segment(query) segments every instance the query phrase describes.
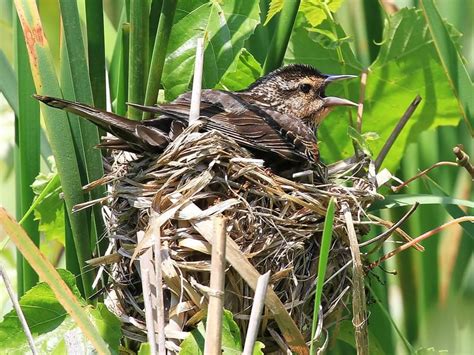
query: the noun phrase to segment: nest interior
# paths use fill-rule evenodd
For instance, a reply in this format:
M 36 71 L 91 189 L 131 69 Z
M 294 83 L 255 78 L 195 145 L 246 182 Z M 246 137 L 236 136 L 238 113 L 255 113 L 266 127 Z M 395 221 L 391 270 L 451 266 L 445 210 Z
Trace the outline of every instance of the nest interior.
M 375 184 L 364 174 L 355 174 L 353 168 L 329 176 L 329 183 L 322 185 L 301 182 L 279 176 L 267 169 L 245 149 L 216 131 L 199 133 L 196 124 L 186 130 L 159 155 L 136 155 L 120 152 L 109 162 L 108 173 L 99 183 L 108 185 L 109 199 L 106 210 L 110 243 L 107 269 L 109 273 L 108 305 L 123 320 L 125 335 L 133 339 L 145 340 L 145 319 L 139 255 L 151 251 L 157 235 L 147 232 L 152 219 L 159 233 L 166 319 L 166 337 L 178 350 L 180 332 L 189 330 L 206 315 L 211 263 L 210 244 L 196 228 L 196 221 L 222 215 L 226 217 L 227 237 L 234 240 L 241 252 L 260 274 L 271 271 L 270 284 L 307 341 L 310 337 L 320 244 L 327 206 L 331 197 L 336 198 L 336 207 L 344 203 L 348 205 L 355 221 L 363 219 L 366 208 L 376 199 Z M 335 215 L 334 229 L 322 301 L 322 312 L 325 325 L 329 324 L 336 309 L 348 309 L 344 306 L 349 301 L 351 284 L 351 253 L 348 246 L 346 226 L 340 212 Z M 254 292 L 240 276 L 238 268 L 227 266 L 225 280 L 225 308 L 231 311 L 245 336 Z M 267 343 L 274 343 L 280 330 L 268 310 L 262 320 L 260 339 Z M 181 211 L 190 204 L 199 207 L 199 213 L 187 214 Z M 136 235 L 145 235 L 145 239 L 138 243 Z

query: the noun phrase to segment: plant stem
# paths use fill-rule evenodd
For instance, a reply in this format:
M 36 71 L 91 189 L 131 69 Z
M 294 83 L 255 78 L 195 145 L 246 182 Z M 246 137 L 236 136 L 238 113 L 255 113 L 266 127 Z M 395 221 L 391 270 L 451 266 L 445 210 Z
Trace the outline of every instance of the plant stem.
M 282 9 L 279 15 L 278 24 L 276 27 L 276 31 L 272 39 L 263 67 L 263 73 L 266 74 L 275 69 L 281 66 L 288 44 L 300 4 L 300 0 L 294 0 L 290 1 L 285 1 Z
M 144 104 L 147 105 L 152 105 L 156 104 L 158 93 L 160 87 L 162 74 L 169 40 L 170 35 L 177 3 L 177 0 L 164 0 L 162 8 L 154 45 L 150 68 L 148 79 Z M 150 118 L 152 114 L 149 112 L 143 112 L 143 119 Z
M 131 0 L 130 5 L 130 37 L 129 60 L 129 72 L 128 101 L 132 103 L 143 104 L 145 96 L 146 79 L 148 75 L 148 37 L 149 33 L 148 26 L 148 15 L 149 9 L 148 2 L 143 0 Z M 139 120 L 143 117 L 141 111 L 129 106 L 128 111 L 128 117 L 135 120 Z

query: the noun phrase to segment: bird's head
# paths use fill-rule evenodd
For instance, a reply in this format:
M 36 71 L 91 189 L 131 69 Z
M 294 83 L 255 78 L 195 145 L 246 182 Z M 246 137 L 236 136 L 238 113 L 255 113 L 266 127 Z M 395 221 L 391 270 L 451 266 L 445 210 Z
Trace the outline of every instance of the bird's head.
M 275 110 L 303 120 L 312 126 L 317 126 L 333 106 L 357 106 L 357 104 L 349 100 L 336 97 L 326 96 L 325 91 L 328 84 L 332 82 L 356 77 L 352 75 L 329 75 L 323 74 L 316 69 L 308 65 L 292 64 L 276 70 L 259 79 L 248 87 L 245 91 L 249 92 L 255 99 L 270 107 Z

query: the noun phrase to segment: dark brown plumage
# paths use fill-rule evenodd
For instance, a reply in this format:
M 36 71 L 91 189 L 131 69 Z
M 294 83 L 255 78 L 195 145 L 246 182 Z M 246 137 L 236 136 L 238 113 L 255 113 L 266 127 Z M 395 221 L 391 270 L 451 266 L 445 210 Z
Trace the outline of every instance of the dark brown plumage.
M 332 106 L 341 105 L 352 106 L 356 104 L 348 100 L 325 96 L 325 87 L 330 82 L 354 77 L 349 75 L 332 76 L 326 75 L 307 65 L 290 65 L 279 69 L 261 78 L 244 90 L 237 92 L 214 90 L 202 90 L 200 112 L 204 130 L 218 130 L 266 161 L 267 165 L 275 169 L 297 165 L 303 168 L 309 164 L 319 171 L 321 166 L 315 131 L 317 127 Z M 180 96 L 171 103 L 154 106 L 131 105 L 141 110 L 155 113 L 155 118 L 142 121 L 135 121 L 82 104 L 51 97 L 35 95 L 37 99 L 52 107 L 59 108 L 86 118 L 116 136 L 118 140 L 108 143 L 107 147 L 140 152 L 160 152 L 187 126 L 192 93 L 188 92 Z

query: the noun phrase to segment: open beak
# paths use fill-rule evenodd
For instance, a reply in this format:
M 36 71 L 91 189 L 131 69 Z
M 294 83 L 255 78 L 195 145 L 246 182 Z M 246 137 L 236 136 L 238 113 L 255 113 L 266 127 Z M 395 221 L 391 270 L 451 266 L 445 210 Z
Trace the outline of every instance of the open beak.
M 329 96 L 324 98 L 324 106 L 326 107 L 339 106 L 358 106 L 358 104 L 351 101 L 347 99 L 337 97 L 333 97 Z M 328 75 L 325 80 L 325 85 L 337 81 L 355 78 L 358 76 L 352 75 Z

